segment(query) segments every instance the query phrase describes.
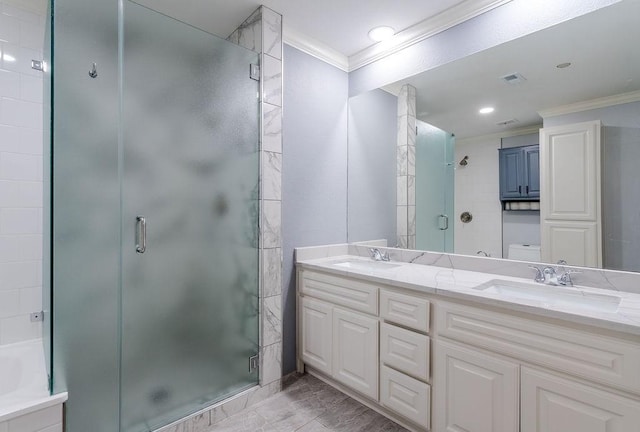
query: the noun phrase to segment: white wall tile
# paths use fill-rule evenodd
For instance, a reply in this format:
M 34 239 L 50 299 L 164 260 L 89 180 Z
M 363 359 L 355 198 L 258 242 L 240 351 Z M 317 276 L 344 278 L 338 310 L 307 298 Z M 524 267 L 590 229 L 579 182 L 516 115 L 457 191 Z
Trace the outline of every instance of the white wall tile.
M 19 28 L 20 44 L 23 47 L 33 49 L 41 52 L 43 48 L 43 45 L 45 28 L 38 23 L 34 23 L 22 21 Z
M 20 77 L 20 89 L 19 96 L 21 100 L 42 104 L 44 95 L 43 91 L 43 79 L 39 77 L 21 74 Z
M 19 312 L 22 314 L 28 314 L 42 310 L 42 287 L 36 287 L 32 288 L 23 288 L 19 290 Z
M 18 73 L 10 71 L 0 69 L 0 97 L 18 98 L 20 95 L 20 76 Z
M 0 43 L 0 47 L 3 52 L 3 58 L 0 64 L 0 68 L 28 75 L 40 77 L 43 72 L 32 69 L 31 65 L 31 61 L 35 59 L 38 60 L 42 60 L 42 54 L 39 50 L 35 50 L 8 43 Z M 10 60 L 6 57 L 10 55 L 12 60 Z
M 0 125 L 0 152 L 12 152 L 26 154 L 43 154 L 43 132 L 38 130 L 2 125 Z
M 3 0 L 2 9 L 3 14 L 15 17 L 23 21 L 35 23 L 40 23 L 44 25 L 43 20 L 43 16 L 46 12 L 47 0 Z
M 43 170 L 42 161 L 42 156 L 16 153 L 0 152 L 0 180 L 42 181 Z
M 35 261 L 12 262 L 6 263 L 0 263 L 0 290 L 11 290 L 15 289 L 39 286 L 42 284 L 41 275 L 41 261 L 37 260 Z
M 42 234 L 42 227 L 43 223 L 42 214 L 42 209 L 38 208 L 0 208 L 0 234 Z
M 0 17 L 0 41 L 6 42 L 14 44 L 18 44 L 20 35 L 20 20 L 16 17 L 3 14 Z
M 43 199 L 43 186 L 41 182 L 30 182 L 8 181 L 0 180 L 0 208 L 5 207 L 17 208 L 18 207 L 42 207 Z
M 19 315 L 7 318 L 0 318 L 0 345 L 15 343 L 27 340 L 37 339 L 42 337 L 42 328 L 40 322 L 31 322 L 28 314 L 23 315 Z
M 0 262 L 4 263 L 36 260 L 40 260 L 42 257 L 42 235 L 0 235 Z
M 41 104 L 14 99 L 6 98 L 0 98 L 0 123 L 11 126 L 26 127 L 34 129 L 43 129 L 43 109 Z
M 30 323 L 29 313 L 42 309 L 42 266 L 43 130 L 43 73 L 31 68 L 31 60 L 42 60 L 47 0 L 0 0 L 0 91 L 0 318 L 0 344 L 12 343 L 28 339 L 41 337 L 41 323 Z M 60 419 L 33 427 L 30 431 L 49 431 L 61 430 Z M 10 431 L 19 430 L 23 432 L 26 424 L 7 424 Z
M 0 291 L 0 318 L 5 318 L 13 316 L 18 315 L 20 310 L 20 290 L 11 290 L 9 291 Z

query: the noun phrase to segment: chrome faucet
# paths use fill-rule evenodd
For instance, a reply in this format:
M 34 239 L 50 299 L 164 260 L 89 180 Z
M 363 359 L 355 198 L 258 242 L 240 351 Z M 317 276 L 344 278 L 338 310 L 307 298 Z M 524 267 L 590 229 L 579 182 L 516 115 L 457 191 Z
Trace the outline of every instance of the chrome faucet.
M 388 252 L 382 252 L 377 248 L 370 248 L 369 251 L 371 255 L 371 258 L 376 261 L 390 261 L 390 257 Z
M 485 257 L 490 257 L 491 255 L 486 252 L 482 250 L 480 250 L 476 252 L 476 255 L 481 255 Z
M 579 273 L 581 272 L 565 269 L 566 261 L 560 259 L 557 269 L 551 266 L 547 266 L 542 269 L 535 266 L 528 266 L 536 271 L 534 278 L 534 282 L 555 286 L 559 285 L 572 287 L 573 285 L 571 274 Z

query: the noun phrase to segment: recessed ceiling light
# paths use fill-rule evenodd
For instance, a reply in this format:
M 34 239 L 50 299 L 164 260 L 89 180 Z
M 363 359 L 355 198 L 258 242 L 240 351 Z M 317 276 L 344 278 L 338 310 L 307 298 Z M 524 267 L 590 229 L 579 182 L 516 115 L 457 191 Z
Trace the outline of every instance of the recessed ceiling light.
M 569 62 L 564 62 L 566 63 L 561 63 L 555 66 L 558 68 L 561 69 L 569 67 L 573 63 Z
M 391 27 L 387 26 L 382 26 L 371 29 L 368 34 L 369 38 L 376 42 L 380 42 L 390 38 L 395 34 L 395 30 Z
M 492 107 L 484 107 L 479 110 L 480 115 L 481 114 L 489 114 L 495 111 L 496 110 Z

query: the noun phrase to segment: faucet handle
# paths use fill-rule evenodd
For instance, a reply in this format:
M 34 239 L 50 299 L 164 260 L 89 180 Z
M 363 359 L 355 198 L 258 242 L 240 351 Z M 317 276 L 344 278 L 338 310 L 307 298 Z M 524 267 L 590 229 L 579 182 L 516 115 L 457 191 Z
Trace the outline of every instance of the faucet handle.
M 536 272 L 534 279 L 535 282 L 542 283 L 546 280 L 545 279 L 543 272 L 539 267 L 531 265 L 528 266 L 528 267 L 535 270 Z
M 563 285 L 572 287 L 573 286 L 573 282 L 571 276 L 571 274 L 583 273 L 581 271 L 571 270 L 565 270 L 561 275 L 559 279 L 560 283 Z

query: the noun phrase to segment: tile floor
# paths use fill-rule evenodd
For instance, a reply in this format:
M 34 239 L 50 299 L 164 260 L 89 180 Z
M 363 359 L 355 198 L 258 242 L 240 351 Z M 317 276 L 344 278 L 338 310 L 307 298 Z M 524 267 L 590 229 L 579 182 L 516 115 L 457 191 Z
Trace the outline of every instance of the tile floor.
M 257 405 L 226 419 L 212 427 L 208 432 L 357 432 L 402 432 L 407 430 L 314 377 L 306 374 L 283 384 L 283 391 Z

